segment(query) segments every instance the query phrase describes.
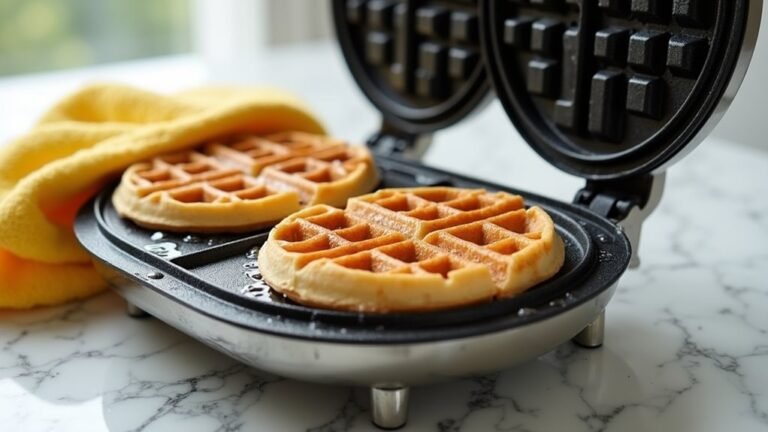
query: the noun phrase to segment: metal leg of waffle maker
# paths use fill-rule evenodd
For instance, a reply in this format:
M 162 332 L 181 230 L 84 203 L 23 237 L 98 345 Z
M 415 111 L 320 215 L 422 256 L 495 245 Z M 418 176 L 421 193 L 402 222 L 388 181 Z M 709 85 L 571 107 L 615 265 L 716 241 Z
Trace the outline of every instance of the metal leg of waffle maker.
M 134 318 L 144 318 L 149 316 L 149 314 L 137 306 L 127 301 L 126 302 L 126 312 L 129 317 Z
M 409 395 L 410 388 L 399 386 L 393 386 L 375 387 L 371 387 L 371 399 L 372 421 L 377 427 L 385 429 L 396 429 L 405 425 L 407 418 Z
M 602 346 L 604 339 L 605 317 L 605 311 L 603 310 L 597 318 L 574 337 L 573 342 L 583 347 L 590 348 L 596 348 Z

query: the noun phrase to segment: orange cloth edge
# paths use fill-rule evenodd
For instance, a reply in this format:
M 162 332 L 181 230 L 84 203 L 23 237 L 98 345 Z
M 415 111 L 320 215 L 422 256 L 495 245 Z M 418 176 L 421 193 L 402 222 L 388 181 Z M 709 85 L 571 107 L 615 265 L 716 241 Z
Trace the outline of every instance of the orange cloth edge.
M 0 250 L 0 300 L 0 308 L 23 309 L 38 306 L 54 305 L 78 299 L 82 299 L 103 291 L 107 286 L 106 282 L 102 279 L 90 263 L 80 264 L 49 264 L 25 260 L 14 256 L 6 251 Z

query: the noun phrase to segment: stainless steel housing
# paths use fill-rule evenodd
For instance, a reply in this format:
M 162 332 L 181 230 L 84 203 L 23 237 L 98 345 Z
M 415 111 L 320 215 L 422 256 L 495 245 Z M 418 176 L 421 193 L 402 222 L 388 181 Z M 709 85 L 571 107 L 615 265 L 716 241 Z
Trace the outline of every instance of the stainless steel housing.
M 558 315 L 523 326 L 478 336 L 421 343 L 393 344 L 335 343 L 306 339 L 285 337 L 254 331 L 215 319 L 204 313 L 187 307 L 145 286 L 104 262 L 97 262 L 97 268 L 109 282 L 130 304 L 162 320 L 206 344 L 257 368 L 282 376 L 314 382 L 377 387 L 419 385 L 483 374 L 511 367 L 539 356 L 567 341 L 598 318 L 615 291 L 615 284 L 593 299 Z

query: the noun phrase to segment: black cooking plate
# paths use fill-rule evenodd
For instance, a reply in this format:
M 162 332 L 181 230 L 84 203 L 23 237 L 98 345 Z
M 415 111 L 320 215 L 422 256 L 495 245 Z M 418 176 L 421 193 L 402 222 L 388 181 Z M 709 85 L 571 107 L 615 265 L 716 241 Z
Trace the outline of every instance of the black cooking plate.
M 513 123 L 529 145 L 548 161 L 562 170 L 589 179 L 620 179 L 655 171 L 684 150 L 698 143 L 696 137 L 712 119 L 732 79 L 743 50 L 750 14 L 760 16 L 760 1 L 738 0 L 482 0 L 481 4 L 481 32 L 488 70 L 498 96 Z
M 145 286 L 212 317 L 258 331 L 287 336 L 329 341 L 391 343 L 437 340 L 481 334 L 522 325 L 561 313 L 593 298 L 611 286 L 626 269 L 630 255 L 630 244 L 616 225 L 582 208 L 492 184 L 486 183 L 408 162 L 381 157 L 376 159 L 383 178 L 381 187 L 448 186 L 501 190 L 523 194 L 528 205 L 541 205 L 551 215 L 566 246 L 565 264 L 556 277 L 518 296 L 464 308 L 437 312 L 380 314 L 330 311 L 302 306 L 274 293 L 260 278 L 254 253 L 266 239 L 268 231 L 239 235 L 206 236 L 160 233 L 142 228 L 118 216 L 111 204 L 112 187 L 104 190 L 92 203 L 81 210 L 75 228 L 79 240 L 100 262 Z

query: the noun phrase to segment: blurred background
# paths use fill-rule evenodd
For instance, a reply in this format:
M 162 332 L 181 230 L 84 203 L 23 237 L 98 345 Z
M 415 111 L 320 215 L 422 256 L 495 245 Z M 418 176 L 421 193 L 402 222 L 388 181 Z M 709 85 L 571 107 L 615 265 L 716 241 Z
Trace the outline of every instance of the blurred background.
M 197 52 L 212 56 L 212 60 L 221 59 L 233 51 L 241 56 L 270 47 L 331 37 L 328 0 L 134 0 L 1 0 L 0 5 L 0 76 L 39 72 L 151 57 Z
M 264 55 L 293 47 L 322 43 L 329 46 L 333 37 L 327 0 L 0 0 L 0 80 L 62 70 L 70 70 L 120 62 L 179 56 L 193 58 L 201 65 L 205 81 L 241 82 L 252 76 L 260 76 L 259 69 Z M 765 48 L 768 31 L 762 31 L 756 55 L 744 86 L 733 106 L 715 133 L 719 136 L 767 150 L 768 122 L 764 121 L 763 106 L 768 94 L 764 76 L 768 76 L 768 53 Z M 768 15 L 767 7 L 763 14 L 764 29 Z
M 12 75 L 46 71 L 140 58 L 187 52 L 193 50 L 192 31 L 193 2 L 188 0 L 138 1 L 102 0 L 1 0 L 0 5 L 0 75 Z

